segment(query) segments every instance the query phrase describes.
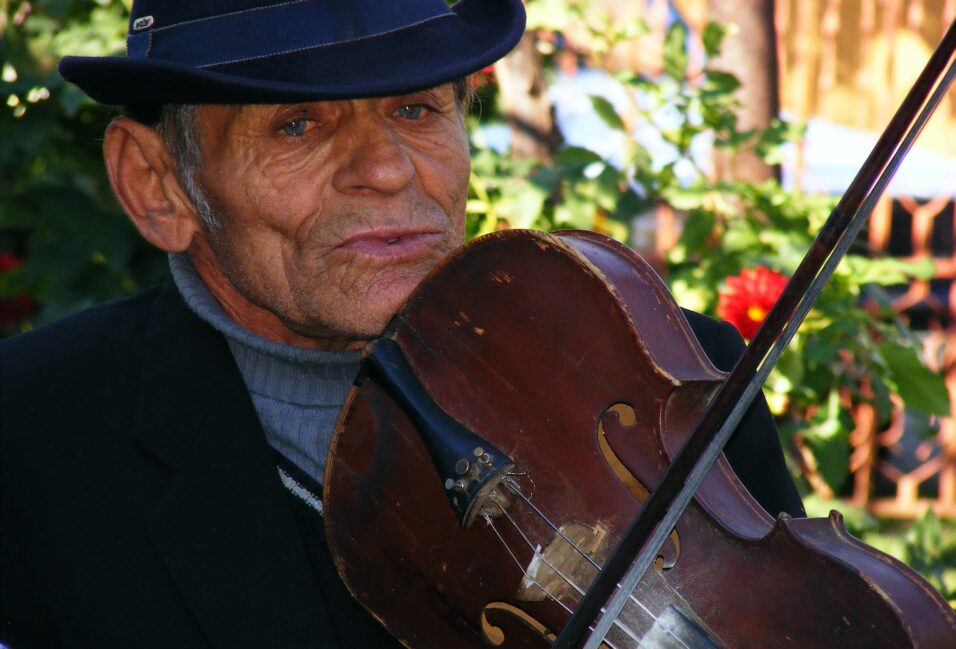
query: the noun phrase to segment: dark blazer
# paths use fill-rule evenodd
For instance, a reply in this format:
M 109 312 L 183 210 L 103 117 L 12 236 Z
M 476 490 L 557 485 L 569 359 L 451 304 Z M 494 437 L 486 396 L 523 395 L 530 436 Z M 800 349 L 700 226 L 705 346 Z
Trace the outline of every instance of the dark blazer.
M 107 304 L 0 344 L 0 640 L 15 649 L 56 647 L 93 649 L 331 647 L 329 617 L 285 488 L 281 485 L 273 456 L 224 338 L 191 313 L 170 281 L 131 299 Z M 778 443 L 764 405 L 729 450 L 732 461 L 765 507 L 799 513 L 799 499 L 784 469 Z M 732 329 L 692 315 L 699 336 L 724 368 L 735 358 L 741 344 Z

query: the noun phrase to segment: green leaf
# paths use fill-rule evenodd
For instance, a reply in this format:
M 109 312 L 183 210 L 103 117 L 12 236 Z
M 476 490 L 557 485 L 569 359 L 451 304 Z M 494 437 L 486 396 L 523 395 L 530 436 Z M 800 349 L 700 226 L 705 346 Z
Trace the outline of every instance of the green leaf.
M 732 228 L 725 233 L 721 243 L 725 250 L 744 253 L 755 248 L 759 242 L 761 231 L 748 228 Z
M 903 346 L 895 342 L 889 341 L 877 345 L 877 353 L 884 360 L 890 371 L 890 377 L 886 378 L 890 385 L 902 398 L 907 408 L 918 410 L 925 413 L 941 416 L 948 416 L 950 411 L 948 394 L 943 377 L 932 372 L 923 365 L 913 348 Z
M 612 212 L 620 199 L 622 191 L 621 172 L 611 165 L 607 165 L 595 180 L 594 193 L 594 199 L 604 211 Z
M 607 99 L 593 94 L 590 98 L 593 108 L 602 121 L 610 128 L 623 132 L 626 130 L 623 121 L 611 103 Z
M 816 363 L 830 363 L 836 358 L 841 346 L 832 340 L 827 339 L 817 336 L 812 336 L 808 338 L 805 348 L 805 356 L 806 360 Z
M 529 228 L 533 226 L 541 215 L 543 206 L 546 196 L 545 192 L 529 183 L 519 181 L 505 188 L 496 208 L 499 214 L 505 217 L 514 228 Z
M 555 218 L 556 224 L 560 227 L 568 227 L 578 229 L 593 229 L 597 214 L 593 201 L 586 200 L 573 196 L 569 196 L 562 203 L 555 208 Z
M 874 376 L 871 385 L 874 395 L 874 402 L 877 409 L 877 415 L 880 421 L 887 421 L 891 416 L 894 407 L 890 399 L 890 394 L 889 387 L 881 376 Z
M 668 30 L 665 39 L 663 50 L 663 60 L 665 73 L 673 79 L 682 80 L 685 76 L 688 58 L 685 46 L 687 35 L 686 29 L 682 23 L 674 22 Z
M 909 531 L 906 538 L 905 553 L 906 562 L 916 570 L 933 573 L 935 586 L 942 590 L 946 590 L 942 582 L 942 571 L 936 568 L 943 563 L 944 541 L 940 521 L 931 508 L 920 518 Z
M 663 193 L 664 197 L 670 205 L 676 209 L 688 211 L 700 208 L 708 195 L 706 188 L 699 187 L 684 187 L 674 186 L 666 189 Z
M 715 139 L 714 144 L 717 148 L 725 149 L 736 150 L 745 145 L 748 141 L 752 139 L 756 132 L 756 129 L 749 129 L 745 131 L 737 131 L 735 123 L 723 136 Z
M 567 166 L 585 166 L 592 163 L 604 161 L 600 155 L 584 147 L 572 146 L 567 146 L 560 150 L 555 157 L 555 161 L 558 165 Z
M 858 537 L 864 533 L 877 529 L 878 522 L 864 507 L 851 505 L 842 500 L 836 499 L 825 499 L 815 494 L 808 494 L 802 498 L 808 517 L 814 518 L 827 518 L 832 510 L 837 510 L 843 517 L 845 526 L 850 533 Z
M 619 30 L 619 40 L 633 40 L 645 35 L 651 33 L 651 29 L 643 19 L 629 19 Z
M 571 25 L 575 17 L 571 6 L 564 0 L 536 0 L 527 4 L 527 28 L 529 32 L 534 29 L 544 29 L 554 31 L 564 31 Z
M 730 95 L 740 88 L 741 84 L 737 77 L 731 73 L 712 69 L 707 69 L 706 74 L 706 86 L 708 91 L 712 94 L 710 99 L 716 99 L 715 95 Z
M 685 222 L 681 238 L 681 242 L 688 248 L 695 250 L 695 251 L 708 248 L 713 237 L 715 225 L 715 215 L 710 212 L 693 212 Z
M 712 58 L 719 55 L 722 43 L 728 31 L 725 26 L 713 21 L 708 21 L 702 33 L 702 38 L 707 58 Z
M 627 189 L 621 194 L 611 217 L 624 222 L 630 223 L 631 220 L 649 209 L 650 205 L 646 199 L 639 196 L 636 192 L 631 189 Z
M 836 390 L 830 390 L 827 405 L 803 430 L 804 438 L 812 450 L 820 473 L 824 480 L 835 492 L 839 492 L 849 475 L 849 457 L 850 453 L 849 436 L 852 425 L 849 415 L 841 408 L 839 395 Z
M 887 286 L 907 283 L 915 278 L 924 279 L 930 279 L 935 271 L 935 265 L 931 259 L 924 259 L 917 261 L 908 261 L 886 257 L 882 257 L 871 259 L 856 255 L 846 256 L 842 263 L 840 271 L 845 273 L 856 285 L 869 284 L 875 284 Z

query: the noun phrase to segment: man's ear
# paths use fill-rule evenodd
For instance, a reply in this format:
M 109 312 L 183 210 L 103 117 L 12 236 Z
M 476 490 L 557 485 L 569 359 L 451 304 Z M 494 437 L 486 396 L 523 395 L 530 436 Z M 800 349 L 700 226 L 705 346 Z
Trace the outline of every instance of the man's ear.
M 104 158 L 112 188 L 122 208 L 144 238 L 159 249 L 169 252 L 181 252 L 186 250 L 201 227 L 193 204 L 181 187 L 176 175 L 174 162 L 160 135 L 152 128 L 128 118 L 120 116 L 107 127 L 104 143 Z

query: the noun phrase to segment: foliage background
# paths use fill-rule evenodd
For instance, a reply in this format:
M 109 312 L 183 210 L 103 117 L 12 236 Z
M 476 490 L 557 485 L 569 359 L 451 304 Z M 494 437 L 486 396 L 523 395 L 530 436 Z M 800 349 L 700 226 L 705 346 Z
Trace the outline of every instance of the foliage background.
M 737 80 L 715 69 L 688 76 L 685 31 L 675 22 L 664 43 L 662 74 L 651 79 L 631 72 L 610 73 L 629 99 L 624 107 L 593 96 L 592 109 L 623 143 L 612 160 L 584 147 L 559 145 L 552 159 L 523 158 L 486 147 L 474 146 L 469 215 L 469 237 L 505 227 L 596 229 L 627 242 L 636 217 L 666 203 L 684 216 L 683 235 L 667 257 L 666 278 L 680 305 L 714 315 L 725 279 L 760 264 L 786 275 L 792 273 L 827 214 L 833 199 L 786 191 L 773 179 L 756 185 L 713 179 L 705 162 L 691 154 L 698 137 L 731 154 L 752 150 L 771 163 L 779 162 L 782 146 L 800 136 L 800 128 L 775 120 L 765 132 L 738 131 L 734 111 Z M 55 73 L 55 63 L 64 54 L 103 55 L 123 52 L 129 0 L 47 0 L 35 3 L 0 0 L 0 99 L 0 233 L 0 326 L 7 336 L 113 297 L 132 293 L 166 276 L 166 259 L 141 241 L 116 205 L 103 172 L 100 149 L 102 132 L 116 110 L 96 105 Z M 943 382 L 920 364 L 918 340 L 884 309 L 873 286 L 902 283 L 915 276 L 928 276 L 930 269 L 872 257 L 860 248 L 846 260 L 769 381 L 765 393 L 779 420 L 795 476 L 807 491 L 810 513 L 823 516 L 848 482 L 850 421 L 847 412 L 854 403 L 873 402 L 881 416 L 888 417 L 891 398 L 901 398 L 911 410 L 925 413 L 925 434 L 932 434 L 932 415 L 947 414 L 948 402 Z M 841 505 L 853 533 L 919 568 L 949 599 L 956 596 L 956 530 L 930 514 L 912 527 L 880 521 Z M 587 67 L 602 68 L 602 58 L 616 43 L 641 36 L 648 28 L 639 22 L 618 25 L 608 16 L 574 0 L 534 0 L 528 4 L 531 31 L 536 34 L 546 80 L 557 74 L 563 32 L 572 22 L 591 36 Z M 504 119 L 492 73 L 478 75 L 482 124 Z M 726 28 L 711 24 L 703 36 L 709 56 L 716 53 Z M 637 122 L 654 130 L 659 152 L 653 155 L 635 128 Z M 864 291 L 877 296 L 868 312 L 858 308 Z M 478 135 L 478 116 L 471 116 L 470 130 Z
M 124 2 L 54 0 L 34 3 L 0 1 L 0 61 L 0 95 L 5 103 L 0 114 L 0 248 L 26 261 L 23 265 L 0 275 L 0 295 L 8 312 L 0 321 L 9 329 L 23 329 L 64 316 L 80 308 L 145 287 L 166 274 L 164 258 L 137 237 L 116 204 L 104 174 L 100 149 L 104 127 L 116 110 L 94 104 L 77 88 L 64 82 L 55 72 L 55 64 L 63 54 L 105 55 L 124 50 L 128 8 Z M 28 318 L 11 323 L 9 299 L 26 293 L 34 306 Z

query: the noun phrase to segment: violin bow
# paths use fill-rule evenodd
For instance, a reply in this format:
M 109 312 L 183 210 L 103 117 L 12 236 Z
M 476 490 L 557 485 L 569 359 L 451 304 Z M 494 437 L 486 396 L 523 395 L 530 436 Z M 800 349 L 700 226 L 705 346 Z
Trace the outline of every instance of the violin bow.
M 873 208 L 922 129 L 956 77 L 956 61 L 952 61 L 956 45 L 956 21 L 952 23 L 943 38 L 836 207 L 831 212 L 809 250 L 726 381 L 720 387 L 692 433 L 675 456 L 665 474 L 627 530 L 552 645 L 552 649 L 575 649 L 593 623 L 594 627 L 583 649 L 598 649 L 623 608 L 739 423 L 779 358 L 866 221 Z

